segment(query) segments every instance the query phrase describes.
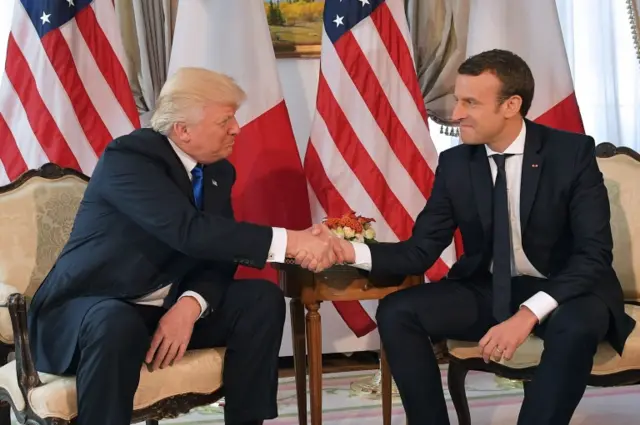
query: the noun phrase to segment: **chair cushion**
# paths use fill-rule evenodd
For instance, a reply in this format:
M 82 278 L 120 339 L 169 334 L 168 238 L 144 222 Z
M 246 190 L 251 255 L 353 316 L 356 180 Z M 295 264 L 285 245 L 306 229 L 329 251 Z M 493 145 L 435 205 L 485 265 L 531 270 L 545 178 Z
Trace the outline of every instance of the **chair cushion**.
M 187 393 L 209 394 L 219 389 L 222 384 L 222 372 L 225 348 L 213 348 L 215 349 L 191 350 L 186 352 L 182 360 L 171 367 L 150 372 L 143 366 L 141 370 L 140 383 L 134 398 L 134 410 L 145 408 L 161 400 L 174 396 Z M 66 377 L 48 374 L 39 373 L 43 385 L 31 391 L 28 397 L 30 406 L 36 414 L 42 418 L 51 417 L 69 420 L 77 416 L 77 405 L 76 382 L 75 377 Z M 20 411 L 25 410 L 25 401 L 20 392 L 17 381 L 15 360 L 0 368 L 0 387 L 6 390 L 10 395 L 16 408 Z
M 602 343 L 599 347 L 594 359 L 592 374 L 597 375 L 607 375 L 629 370 L 640 370 L 640 325 L 637 325 L 627 340 L 621 357 L 608 343 Z M 534 336 L 530 336 L 516 351 L 512 359 L 508 361 L 502 360 L 498 363 L 510 368 L 519 369 L 538 366 L 544 346 L 543 340 Z M 448 340 L 447 345 L 451 356 L 462 360 L 483 357 L 477 343 L 454 340 Z M 640 324 L 640 306 L 626 304 L 624 310 Z
M 636 182 L 640 181 L 640 163 L 628 155 L 621 154 L 608 158 L 598 158 L 598 166 L 603 174 L 610 204 L 611 216 L 610 220 L 614 244 L 613 249 L 613 266 L 618 276 L 622 286 L 625 300 L 640 301 L 640 249 L 633 249 L 633 241 L 640 242 L 640 221 L 635 219 L 640 212 L 640 185 Z

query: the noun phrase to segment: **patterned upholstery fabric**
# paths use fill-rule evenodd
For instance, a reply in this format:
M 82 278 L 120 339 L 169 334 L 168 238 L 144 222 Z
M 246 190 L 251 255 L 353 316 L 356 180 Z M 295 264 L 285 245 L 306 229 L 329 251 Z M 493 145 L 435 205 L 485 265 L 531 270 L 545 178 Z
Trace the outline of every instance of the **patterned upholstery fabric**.
M 12 191 L 0 194 L 0 302 L 4 303 L 11 293 L 19 292 L 28 297 L 33 295 L 49 271 L 67 240 L 72 228 L 76 213 L 87 183 L 76 176 L 65 176 L 54 181 L 36 176 Z M 13 343 L 13 334 L 7 309 L 0 309 L 0 342 Z

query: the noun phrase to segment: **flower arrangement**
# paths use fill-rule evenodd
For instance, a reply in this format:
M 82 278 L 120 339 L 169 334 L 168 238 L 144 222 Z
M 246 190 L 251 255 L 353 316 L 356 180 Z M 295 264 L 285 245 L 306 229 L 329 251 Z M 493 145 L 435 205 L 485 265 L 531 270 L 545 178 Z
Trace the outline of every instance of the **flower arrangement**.
M 376 243 L 375 237 L 376 235 L 371 223 L 376 221 L 372 218 L 368 218 L 356 215 L 354 211 L 351 211 L 338 218 L 325 218 L 323 222 L 332 232 L 340 238 L 350 241 L 370 243 Z

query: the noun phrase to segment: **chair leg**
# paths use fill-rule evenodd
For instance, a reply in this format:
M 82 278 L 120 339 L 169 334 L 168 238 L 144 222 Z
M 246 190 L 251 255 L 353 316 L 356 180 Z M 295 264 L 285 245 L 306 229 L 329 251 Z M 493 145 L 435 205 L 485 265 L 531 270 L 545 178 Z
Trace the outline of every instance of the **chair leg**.
M 387 361 L 385 352 L 383 347 L 381 347 L 380 354 L 381 378 L 381 392 L 383 416 L 383 425 L 391 425 L 392 413 L 392 377 L 389 365 Z
M 11 407 L 9 403 L 3 402 L 1 403 L 0 404 L 0 425 L 11 425 Z
M 306 336 L 304 307 L 299 299 L 293 298 L 290 302 L 291 325 L 295 376 L 297 405 L 298 409 L 298 421 L 299 425 L 307 425 L 307 394 L 306 390 L 307 386 L 306 381 L 307 366 L 306 357 Z
M 468 370 L 464 367 L 462 363 L 454 359 L 451 359 L 448 367 L 448 387 L 458 418 L 459 425 L 471 425 L 470 412 L 465 387 L 465 380 Z

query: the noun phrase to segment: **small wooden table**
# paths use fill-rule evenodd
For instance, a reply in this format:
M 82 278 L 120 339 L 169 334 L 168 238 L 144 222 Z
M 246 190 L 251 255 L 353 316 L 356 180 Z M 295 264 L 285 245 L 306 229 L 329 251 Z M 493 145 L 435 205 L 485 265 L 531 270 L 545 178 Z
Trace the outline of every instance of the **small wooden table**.
M 404 281 L 384 282 L 384 287 L 378 283 L 374 288 L 366 272 L 350 266 L 334 266 L 320 273 L 313 273 L 296 265 L 297 264 L 274 264 L 279 273 L 279 283 L 286 297 L 291 297 L 290 307 L 295 375 L 299 424 L 307 425 L 305 345 L 308 352 L 311 412 L 311 425 L 322 425 L 322 338 L 321 319 L 319 310 L 322 301 L 349 301 L 378 300 L 393 292 L 421 283 L 421 277 L 415 276 L 407 277 Z M 382 369 L 381 374 L 382 384 L 383 425 L 391 425 L 391 375 L 384 354 L 384 350 L 381 350 Z M 307 311 L 305 332 L 305 322 L 304 307 Z

